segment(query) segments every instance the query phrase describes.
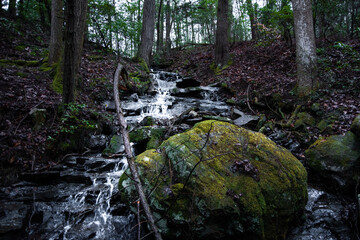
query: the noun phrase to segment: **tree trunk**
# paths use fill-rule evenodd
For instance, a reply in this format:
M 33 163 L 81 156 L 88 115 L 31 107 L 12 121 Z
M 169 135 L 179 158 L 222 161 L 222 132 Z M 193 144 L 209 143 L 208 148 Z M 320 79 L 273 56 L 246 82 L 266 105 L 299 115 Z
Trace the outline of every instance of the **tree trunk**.
M 87 0 L 67 0 L 66 13 L 66 26 L 65 41 L 64 62 L 63 85 L 63 102 L 67 104 L 67 103 L 74 102 L 75 98 L 75 85 L 80 62 L 83 45 L 85 25 L 86 16 L 87 8 Z
M 21 19 L 24 19 L 25 14 L 24 13 L 24 0 L 19 0 L 18 4 L 19 16 Z
M 157 43 L 156 52 L 159 53 L 162 51 L 163 33 L 162 13 L 162 10 L 163 0 L 160 0 L 159 10 L 158 10 L 157 27 Z
M 49 62 L 48 60 L 49 65 L 51 65 L 59 61 L 61 57 L 63 44 L 62 37 L 63 13 L 62 8 L 62 4 L 63 4 L 62 0 L 52 0 L 52 8 L 51 6 L 52 11 L 51 28 L 51 32 L 49 50 Z
M 8 12 L 11 18 L 16 18 L 16 0 L 9 0 Z
M 127 156 L 127 160 L 137 191 L 147 219 L 152 231 L 154 232 L 155 238 L 157 240 L 161 240 L 162 238 L 155 223 L 155 221 L 146 198 L 137 168 L 134 162 L 130 144 L 129 136 L 128 134 L 126 121 L 123 114 L 120 104 L 118 89 L 118 81 L 120 75 L 126 76 L 127 75 L 126 71 L 121 64 L 118 64 L 114 77 L 114 87 L 113 85 L 114 93 L 114 97 L 117 115 L 120 123 L 121 131 L 122 136 L 125 148 L 125 152 Z
M 312 89 L 313 90 L 316 88 L 318 84 L 316 77 L 316 51 L 314 31 L 313 23 L 312 10 L 311 0 L 293 0 L 294 22 L 295 30 L 296 46 L 297 74 L 298 88 L 298 92 L 299 96 L 306 96 L 310 94 Z
M 38 0 L 38 9 L 40 17 L 41 26 L 44 27 L 46 23 L 45 16 L 44 4 L 42 0 Z
M 219 66 L 223 66 L 227 64 L 228 57 L 229 43 L 229 39 L 228 41 L 229 35 L 229 0 L 219 0 L 218 2 L 217 15 L 217 28 L 216 33 L 215 54 L 215 63 Z
M 170 35 L 172 23 L 171 18 L 171 13 L 170 0 L 167 0 L 166 11 L 165 15 L 166 19 L 166 31 L 165 44 L 166 54 L 169 54 L 170 52 L 171 46 L 171 42 Z
M 148 66 L 150 65 L 150 61 L 152 50 L 154 38 L 155 10 L 155 0 L 146 0 L 144 1 L 143 10 L 143 19 L 142 23 L 141 40 L 139 50 L 139 57 L 145 61 L 145 62 Z
M 250 19 L 251 29 L 252 40 L 257 41 L 258 39 L 257 29 L 255 15 L 255 9 L 253 5 L 251 0 L 246 0 L 246 6 L 248 14 Z

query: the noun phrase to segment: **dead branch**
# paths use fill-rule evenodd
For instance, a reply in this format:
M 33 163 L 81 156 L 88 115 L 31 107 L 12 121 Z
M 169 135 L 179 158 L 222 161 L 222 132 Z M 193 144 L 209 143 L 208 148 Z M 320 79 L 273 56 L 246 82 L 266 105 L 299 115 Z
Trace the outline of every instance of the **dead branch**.
M 129 134 L 128 136 L 127 126 L 120 104 L 118 88 L 119 76 L 124 74 L 120 73 L 126 73 L 126 69 L 119 63 L 116 70 L 114 77 L 114 97 L 117 115 L 120 123 L 121 132 L 125 148 L 125 152 L 127 156 L 127 161 L 132 175 L 135 180 L 135 185 L 142 205 L 147 219 L 151 228 L 155 235 L 155 239 L 162 240 L 162 238 L 155 223 L 153 215 L 151 211 L 145 195 L 141 181 L 135 164 L 130 145 Z
M 251 111 L 252 113 L 256 115 L 256 112 L 251 108 L 249 98 L 249 91 L 250 93 L 251 84 L 249 84 L 247 90 L 247 103 L 248 107 Z

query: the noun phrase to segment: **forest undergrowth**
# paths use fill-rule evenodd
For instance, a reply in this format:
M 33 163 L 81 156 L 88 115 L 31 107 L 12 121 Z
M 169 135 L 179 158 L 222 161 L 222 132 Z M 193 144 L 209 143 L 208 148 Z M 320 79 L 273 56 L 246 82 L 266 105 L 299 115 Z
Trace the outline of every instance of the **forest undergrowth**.
M 228 65 L 220 69 L 213 64 L 213 47 L 209 45 L 172 51 L 171 55 L 161 61 L 167 65 L 167 70 L 178 72 L 184 76 L 191 76 L 205 85 L 216 83 L 224 89 L 230 102 L 243 111 L 258 115 L 266 113 L 268 121 L 277 122 L 289 118 L 299 102 L 309 112 L 315 105 L 323 118 L 334 118 L 328 131 L 321 132 L 315 127 L 308 126 L 314 140 L 322 135 L 341 134 L 348 130 L 355 115 L 360 113 L 360 41 L 333 42 L 335 41 L 318 41 L 318 72 L 321 85 L 318 91 L 313 93 L 307 101 L 299 101 L 295 95 L 296 79 L 295 45 L 289 47 L 283 42 L 277 40 L 264 47 L 252 41 L 232 44 Z M 46 168 L 59 160 L 48 148 L 49 142 L 64 127 L 59 109 L 61 102 L 61 95 L 52 89 L 53 71 L 44 64 L 46 62 L 48 38 L 40 31 L 33 31 L 34 26 L 9 26 L 2 18 L 0 42 L 0 149 L 1 186 L 15 182 L 19 172 Z M 81 82 L 77 96 L 77 104 L 83 118 L 93 118 L 94 113 L 106 113 L 100 102 L 105 99 L 112 99 L 112 79 L 116 65 L 117 57 L 108 50 L 96 47 L 92 44 L 86 44 L 81 62 L 80 73 Z M 33 108 L 46 109 L 46 120 L 43 126 L 35 130 L 33 120 L 30 113 Z M 129 60 L 121 59 L 130 69 L 133 63 Z

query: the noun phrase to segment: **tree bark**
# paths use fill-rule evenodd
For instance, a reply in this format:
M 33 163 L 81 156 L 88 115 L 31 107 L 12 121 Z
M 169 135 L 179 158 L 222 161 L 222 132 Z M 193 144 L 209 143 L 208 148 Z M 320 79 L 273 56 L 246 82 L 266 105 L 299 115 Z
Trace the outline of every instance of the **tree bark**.
M 11 18 L 16 18 L 16 0 L 9 0 L 8 12 Z
M 253 5 L 251 0 L 246 0 L 246 6 L 247 10 L 250 20 L 251 30 L 252 40 L 257 41 L 258 39 L 257 29 L 256 24 L 255 9 Z
M 218 2 L 217 15 L 217 28 L 216 33 L 215 54 L 215 62 L 218 66 L 222 66 L 226 65 L 228 60 L 229 42 L 229 0 L 219 0 Z
M 171 46 L 171 42 L 170 35 L 172 23 L 171 18 L 171 13 L 170 0 L 167 0 L 165 18 L 166 16 L 166 29 L 165 44 L 165 48 L 166 54 L 169 54 L 170 52 Z
M 52 0 L 52 4 L 51 8 L 52 13 L 51 26 L 51 32 L 49 50 L 49 58 L 48 62 L 50 66 L 51 65 L 60 60 L 62 52 L 63 45 L 63 41 L 62 39 L 63 35 L 62 30 L 63 21 L 62 0 Z
M 64 62 L 63 85 L 63 102 L 67 104 L 67 103 L 74 102 L 75 98 L 75 85 L 80 62 L 83 45 L 85 25 L 86 16 L 87 8 L 87 0 L 67 0 L 66 13 L 66 26 L 65 41 Z
M 158 11 L 157 28 L 157 43 L 156 52 L 159 53 L 162 51 L 163 37 L 163 31 L 162 14 L 162 10 L 163 0 L 160 0 L 159 10 Z
M 135 181 L 135 185 L 142 205 L 149 224 L 155 236 L 155 239 L 160 240 L 162 239 L 161 235 L 158 230 L 157 226 L 155 225 L 155 221 L 153 216 L 146 198 L 140 178 L 133 157 L 130 144 L 129 136 L 127 130 L 127 124 L 120 106 L 120 102 L 119 98 L 118 87 L 119 76 L 123 75 L 127 75 L 126 71 L 122 65 L 118 64 L 114 77 L 114 87 L 113 85 L 114 93 L 114 97 L 117 115 L 120 123 L 121 131 L 122 136 L 125 148 L 125 152 L 127 156 L 127 160 L 132 176 Z
M 139 50 L 139 57 L 145 61 L 148 66 L 150 65 L 150 62 L 152 50 L 154 39 L 155 17 L 155 0 L 144 0 L 143 11 L 143 19 L 142 23 L 141 40 Z
M 312 90 L 316 88 L 318 84 L 316 76 L 316 51 L 314 31 L 312 12 L 312 7 L 311 0 L 292 0 L 293 5 L 296 46 L 297 73 L 298 91 L 299 96 L 306 96 L 310 94 Z

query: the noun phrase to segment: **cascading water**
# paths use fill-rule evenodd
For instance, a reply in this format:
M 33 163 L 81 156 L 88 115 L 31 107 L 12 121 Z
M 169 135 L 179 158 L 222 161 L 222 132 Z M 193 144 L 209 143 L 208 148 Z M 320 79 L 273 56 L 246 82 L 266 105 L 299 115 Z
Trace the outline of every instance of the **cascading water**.
M 26 239 L 51 239 L 56 240 L 61 239 L 65 240 L 86 239 L 136 239 L 136 227 L 135 217 L 129 213 L 118 197 L 117 183 L 121 175 L 126 168 L 126 158 L 107 159 L 98 154 L 80 157 L 69 157 L 63 164 L 53 167 L 50 171 L 24 177 L 24 181 L 14 186 L 10 189 L 0 189 L 0 194 L 2 198 L 1 205 L 6 206 L 8 219 L 3 219 L 3 214 L 0 210 L 0 225 L 12 225 L 13 229 L 26 230 Z M 126 115 L 127 123 L 136 125 L 145 117 L 150 116 L 155 119 L 169 119 L 179 116 L 186 110 L 195 109 L 199 112 L 215 114 L 219 116 L 229 117 L 230 108 L 218 97 L 218 87 L 192 87 L 180 89 L 176 85 L 183 80 L 176 73 L 154 72 L 152 76 L 154 85 L 154 95 L 139 96 L 134 94 L 127 99 L 122 99 L 122 107 Z M 327 212 L 336 211 L 331 209 L 330 203 L 327 209 L 310 218 L 313 222 L 309 221 L 309 225 L 294 231 L 291 239 L 314 239 L 306 235 L 316 232 L 318 236 L 326 236 L 326 229 L 322 232 L 312 226 L 318 217 L 324 218 Z M 318 193 L 313 189 L 309 194 L 309 199 L 315 199 L 311 203 L 311 210 L 316 209 L 323 210 L 325 204 L 317 197 Z M 15 239 L 16 233 L 10 232 L 7 239 Z M 109 108 L 114 103 L 106 102 L 104 108 Z M 348 233 L 348 229 L 341 229 L 340 233 Z M 341 225 L 338 221 L 334 217 L 334 224 Z
M 134 216 L 130 214 L 117 197 L 119 191 L 117 187 L 118 180 L 126 167 L 126 158 L 107 159 L 98 154 L 79 157 L 69 157 L 60 165 L 54 167 L 46 173 L 31 174 L 10 191 L 1 189 L 0 193 L 8 191 L 5 204 L 12 207 L 17 206 L 10 215 L 19 213 L 23 210 L 31 213 L 26 223 L 22 220 L 15 223 L 26 229 L 27 238 L 34 239 L 70 240 L 79 239 L 134 239 Z M 154 72 L 152 75 L 154 87 L 154 94 L 141 96 L 134 94 L 127 99 L 122 99 L 122 106 L 129 124 L 137 123 L 147 116 L 160 120 L 169 119 L 178 116 L 184 111 L 190 108 L 196 108 L 201 111 L 228 112 L 229 108 L 223 103 L 218 101 L 215 93 L 218 88 L 199 88 L 195 91 L 201 91 L 197 98 L 191 97 L 177 96 L 173 95 L 177 90 L 177 83 L 182 80 L 177 74 L 161 72 Z M 106 109 L 114 103 L 106 102 Z M 179 92 L 185 92 L 181 88 Z
M 146 117 L 146 116 L 150 116 L 157 119 L 169 119 L 173 116 L 172 115 L 171 111 L 169 110 L 169 106 L 171 106 L 174 99 L 175 98 L 171 96 L 171 90 L 175 88 L 176 86 L 176 82 L 166 81 L 161 79 L 160 77 L 160 73 L 158 72 L 152 74 L 152 77 L 155 88 L 156 94 L 153 100 L 148 105 L 148 107 L 144 108 L 143 109 L 139 117 L 140 119 Z

